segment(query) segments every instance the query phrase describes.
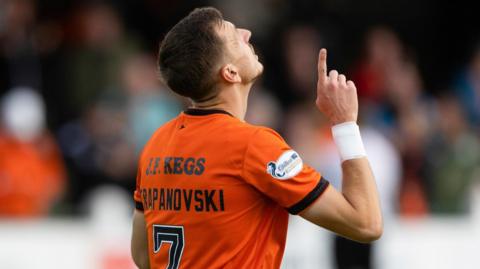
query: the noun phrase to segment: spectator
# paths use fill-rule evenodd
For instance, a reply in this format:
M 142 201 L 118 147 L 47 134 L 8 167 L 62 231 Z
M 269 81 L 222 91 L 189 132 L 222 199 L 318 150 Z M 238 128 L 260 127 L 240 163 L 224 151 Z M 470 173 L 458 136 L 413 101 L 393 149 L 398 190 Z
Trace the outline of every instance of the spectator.
M 480 127 L 480 44 L 479 44 L 473 54 L 473 56 L 468 65 L 465 69 L 458 74 L 456 79 L 454 85 L 455 92 L 459 99 L 466 114 L 468 121 L 478 130 Z
M 431 111 L 430 99 L 424 94 L 423 83 L 417 68 L 412 62 L 406 62 L 391 71 L 387 78 L 385 96 L 388 105 L 389 105 L 393 121 L 389 135 L 394 142 L 401 155 L 403 175 L 400 186 L 400 213 L 405 216 L 421 216 L 428 213 L 428 207 L 426 199 L 426 181 L 423 168 L 426 159 L 426 144 L 432 134 L 430 125 L 432 112 Z
M 428 180 L 429 186 L 428 198 L 431 212 L 435 214 L 465 214 L 469 212 L 470 208 L 470 191 L 475 179 L 478 180 L 478 168 L 480 164 L 480 144 L 477 137 L 468 126 L 467 118 L 463 114 L 462 107 L 458 100 L 452 96 L 447 95 L 437 99 L 437 114 L 435 135 L 428 144 L 426 170 L 426 177 Z
M 86 195 L 100 185 L 109 184 L 117 185 L 127 190 L 134 187 L 134 177 L 136 169 L 136 163 L 135 148 L 132 141 L 124 104 L 115 100 L 104 99 L 96 101 L 94 105 L 90 107 L 80 119 L 72 121 L 62 126 L 59 131 L 59 141 L 69 169 L 72 187 L 68 195 L 75 213 L 85 213 L 82 204 Z
M 47 215 L 55 204 L 61 197 L 65 190 L 66 180 L 63 162 L 54 139 L 45 128 L 45 108 L 41 98 L 34 90 L 27 88 L 14 88 L 4 98 L 2 104 L 2 111 L 3 127 L 0 133 L 0 216 L 9 217 L 38 217 Z
M 296 25 L 286 29 L 283 40 L 284 52 L 283 50 L 286 65 L 287 83 L 287 90 L 290 101 L 300 102 L 313 100 L 315 95 L 315 88 L 317 77 L 317 71 L 318 50 L 322 47 L 323 39 L 314 27 L 307 25 Z
M 127 96 L 127 110 L 128 123 L 134 143 L 137 156 L 150 137 L 160 126 L 174 117 L 181 111 L 182 104 L 160 81 L 156 69 L 155 60 L 151 56 L 144 54 L 136 54 L 127 59 L 122 68 L 122 77 L 123 87 Z
M 34 28 L 36 17 L 36 9 L 33 1 L 29 0 L 9 0 L 0 2 L 0 94 L 6 89 L 21 86 L 27 86 L 38 89 L 40 87 L 41 79 L 40 59 L 35 47 L 34 32 Z
M 353 75 L 352 79 L 356 84 L 360 100 L 364 99 L 374 103 L 383 101 L 386 87 L 385 82 L 390 71 L 395 69 L 402 64 L 404 55 L 403 46 L 395 32 L 384 26 L 378 26 L 370 29 L 366 36 L 365 45 L 365 58 L 360 59 L 353 70 Z
M 137 44 L 126 34 L 121 21 L 114 9 L 109 5 L 98 3 L 92 3 L 78 8 L 73 16 L 72 26 L 69 30 L 69 45 L 70 51 L 67 56 L 69 61 L 67 62 L 69 87 L 69 94 L 67 102 L 76 111 L 81 113 L 89 109 L 88 107 L 94 105 L 95 101 L 107 95 L 112 95 L 116 97 L 119 93 L 121 77 L 121 72 L 120 68 L 126 58 L 137 50 Z

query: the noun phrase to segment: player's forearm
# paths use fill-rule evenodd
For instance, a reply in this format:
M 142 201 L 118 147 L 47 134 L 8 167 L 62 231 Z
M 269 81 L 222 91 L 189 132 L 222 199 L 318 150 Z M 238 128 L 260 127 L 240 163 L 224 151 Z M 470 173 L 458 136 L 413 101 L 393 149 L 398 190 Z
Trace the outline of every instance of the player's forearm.
M 365 239 L 361 241 L 371 241 L 377 239 L 381 236 L 383 228 L 383 224 L 378 194 L 374 177 L 371 170 L 368 159 L 364 157 L 343 161 L 342 166 L 343 176 L 342 193 L 345 198 L 350 204 L 354 211 L 354 215 L 350 217 L 352 222 L 358 229 L 358 233 Z
M 133 218 L 132 236 L 131 247 L 131 251 L 132 257 L 134 261 L 138 268 L 143 269 L 150 269 L 149 261 L 148 252 L 147 246 L 148 248 L 147 237 L 145 227 L 145 222 L 144 218 L 143 213 L 139 212 L 140 211 L 135 210 Z
M 358 125 L 353 121 L 349 121 L 332 126 L 332 134 L 340 154 L 342 160 L 343 180 L 343 185 L 342 194 L 351 207 L 353 213 L 348 216 L 348 221 L 352 223 L 356 228 L 354 231 L 361 237 L 365 237 L 365 241 L 371 241 L 371 239 L 376 239 L 381 235 L 382 227 L 382 222 L 378 194 L 376 188 L 375 180 L 368 161 Z
M 335 70 L 331 70 L 327 76 L 327 49 L 322 49 L 319 54 L 318 69 L 317 95 L 316 104 L 319 110 L 325 114 L 332 124 L 332 134 L 342 159 L 343 181 L 343 188 L 341 194 L 334 190 L 327 192 L 323 202 L 334 209 L 330 210 L 325 209 L 321 206 L 314 206 L 312 210 L 305 211 L 304 216 L 318 224 L 342 235 L 358 241 L 371 241 L 376 239 L 382 234 L 382 220 L 378 196 L 374 179 L 368 162 L 358 126 L 356 123 L 358 114 L 358 101 L 355 84 L 351 81 L 346 79 L 346 75 L 340 74 Z

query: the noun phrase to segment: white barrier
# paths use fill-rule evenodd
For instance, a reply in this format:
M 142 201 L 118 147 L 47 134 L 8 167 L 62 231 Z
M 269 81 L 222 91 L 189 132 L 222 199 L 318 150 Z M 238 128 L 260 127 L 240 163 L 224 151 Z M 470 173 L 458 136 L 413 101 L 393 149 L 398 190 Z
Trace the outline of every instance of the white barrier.
M 28 268 L 45 269 L 67 268 L 72 269 L 128 269 L 135 268 L 131 262 L 129 246 L 130 234 L 128 223 L 116 223 L 117 227 L 123 225 L 125 233 L 116 237 L 99 235 L 89 220 L 80 220 L 51 219 L 32 222 L 22 221 L 0 221 L 0 269 L 24 269 Z M 480 268 L 480 262 L 478 255 L 480 240 L 480 224 L 473 218 L 430 218 L 418 220 L 398 220 L 386 224 L 383 238 L 375 245 L 376 268 L 387 269 L 446 268 Z M 332 269 L 331 256 L 331 234 L 297 217 L 291 219 L 285 256 L 282 268 L 288 269 L 299 268 L 305 269 L 314 268 Z
M 385 224 L 383 237 L 374 245 L 374 252 L 375 268 L 382 269 L 424 269 L 428 268 L 443 269 L 459 269 L 480 268 L 479 250 L 480 238 L 480 223 L 474 218 L 457 218 L 433 217 L 424 219 L 408 220 L 394 220 Z M 326 269 L 332 268 L 332 254 L 333 238 L 332 234 L 298 217 L 292 218 L 289 231 L 286 252 L 282 269 L 315 269 L 319 268 Z

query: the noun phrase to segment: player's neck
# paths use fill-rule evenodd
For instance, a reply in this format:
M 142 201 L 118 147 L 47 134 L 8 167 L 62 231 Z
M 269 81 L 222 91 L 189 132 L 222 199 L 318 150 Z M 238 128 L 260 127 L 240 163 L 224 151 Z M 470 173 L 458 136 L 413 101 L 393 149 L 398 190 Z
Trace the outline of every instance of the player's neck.
M 232 85 L 232 86 L 221 89 L 216 97 L 204 102 L 192 102 L 192 108 L 205 109 L 220 109 L 230 113 L 235 117 L 243 121 L 247 110 L 248 95 L 252 85 L 236 85 Z

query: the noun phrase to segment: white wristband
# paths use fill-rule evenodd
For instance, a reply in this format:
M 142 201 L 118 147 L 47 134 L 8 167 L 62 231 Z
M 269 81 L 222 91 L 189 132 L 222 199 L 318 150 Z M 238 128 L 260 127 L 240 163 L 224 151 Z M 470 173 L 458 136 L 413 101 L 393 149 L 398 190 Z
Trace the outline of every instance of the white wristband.
M 360 133 L 359 126 L 355 122 L 351 121 L 352 122 L 346 122 L 335 125 L 332 128 L 332 134 L 336 145 L 339 151 L 342 161 L 358 158 L 366 157 L 366 154 Z

